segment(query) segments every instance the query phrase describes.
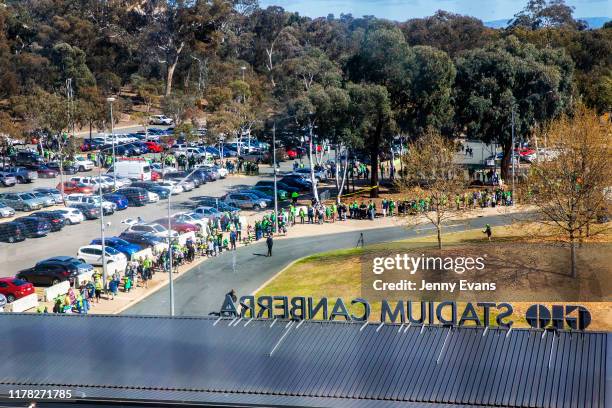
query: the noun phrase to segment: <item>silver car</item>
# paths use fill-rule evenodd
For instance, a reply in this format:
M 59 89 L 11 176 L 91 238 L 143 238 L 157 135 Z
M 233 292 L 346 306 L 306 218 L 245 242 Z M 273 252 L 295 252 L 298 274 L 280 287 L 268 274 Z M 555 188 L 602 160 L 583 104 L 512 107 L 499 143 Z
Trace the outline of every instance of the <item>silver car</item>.
M 63 202 L 62 196 L 60 191 L 55 188 L 48 188 L 40 187 L 42 188 L 37 188 L 33 190 L 36 192 L 40 192 L 45 193 L 51 196 L 56 204 L 62 204 Z
M 7 171 L 0 171 L 0 183 L 6 187 L 10 187 L 16 185 L 17 181 L 15 174 Z
M 15 215 L 15 210 L 12 208 L 8 206 L 3 203 L 0 203 L 0 217 L 2 218 L 6 218 L 11 217 Z
M 49 207 L 55 205 L 55 201 L 53 197 L 48 193 L 46 193 L 38 191 L 33 191 L 29 193 L 33 195 L 37 198 L 40 199 L 44 207 Z
M 31 211 L 41 209 L 43 206 L 43 202 L 39 199 L 30 193 L 5 193 L 0 195 L 0 202 L 15 209 L 25 211 Z
M 263 209 L 267 207 L 266 201 L 259 198 L 254 195 L 247 193 L 229 193 L 224 197 L 223 201 L 228 204 L 235 207 L 245 209 Z

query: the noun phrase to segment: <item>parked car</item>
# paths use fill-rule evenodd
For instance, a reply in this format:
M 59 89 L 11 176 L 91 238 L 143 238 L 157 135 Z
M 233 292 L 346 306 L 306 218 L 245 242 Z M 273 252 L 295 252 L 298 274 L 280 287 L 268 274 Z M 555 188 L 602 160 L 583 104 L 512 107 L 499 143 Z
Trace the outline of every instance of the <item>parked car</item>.
M 167 243 L 167 239 L 158 237 L 152 234 L 135 232 L 129 232 L 125 231 L 119 235 L 119 238 L 129 242 L 146 248 L 154 246 L 160 244 Z
M 310 181 L 304 179 L 300 176 L 297 176 L 287 175 L 281 179 L 281 182 L 289 186 L 291 186 L 297 188 L 301 191 L 306 191 L 311 189 L 311 185 Z
M 147 201 L 148 203 L 152 203 L 159 202 L 160 198 L 161 197 L 157 194 L 153 192 L 147 190 Z
M 0 194 L 0 202 L 15 209 L 25 211 L 31 211 L 41 209 L 43 205 L 42 201 L 29 193 L 23 192 L 21 193 L 4 193 Z
M 253 194 L 245 193 L 228 193 L 223 197 L 223 201 L 226 203 L 239 208 L 248 209 L 263 209 L 267 207 L 266 200 L 261 199 Z
M 174 120 L 164 115 L 152 115 L 149 119 L 149 123 L 153 125 L 172 125 Z
M 77 208 L 71 207 L 63 208 L 54 211 L 64 217 L 65 221 L 65 225 L 71 225 L 78 224 L 85 220 L 84 214 Z
M 94 168 L 95 164 L 90 160 L 84 157 L 78 156 L 76 156 L 74 162 L 74 163 L 80 172 L 89 171 L 90 171 Z
M 267 207 L 273 207 L 274 205 L 274 198 L 273 196 L 254 189 L 245 189 L 241 190 L 238 190 L 234 192 L 237 193 L 244 193 L 252 195 L 266 202 Z
M 274 188 L 269 186 L 254 186 L 249 190 L 254 190 L 259 191 L 265 194 L 270 197 L 274 197 Z M 277 199 L 281 201 L 285 200 L 290 197 L 289 196 L 288 192 L 282 189 L 279 189 L 277 185 Z
M 0 294 L 4 295 L 8 303 L 10 303 L 16 300 L 29 295 L 35 293 L 35 289 L 32 284 L 21 279 L 14 277 L 4 277 L 0 279 Z
M 52 188 L 40 187 L 33 190 L 36 192 L 41 192 L 51 196 L 56 204 L 62 204 L 63 202 L 62 196 L 60 191 L 55 188 Z
M 73 181 L 65 181 L 63 184 L 63 190 L 64 194 L 92 194 L 93 192 L 92 187 L 84 185 L 84 184 Z M 58 183 L 56 187 L 57 190 L 62 191 L 62 183 Z
M 11 217 L 15 215 L 15 210 L 11 207 L 3 203 L 0 203 L 0 218 L 7 218 Z
M 300 189 L 297 187 L 293 187 L 279 181 L 277 181 L 277 190 L 280 189 L 287 191 L 288 194 L 291 195 L 291 193 L 295 192 L 299 193 Z M 274 189 L 274 181 L 272 180 L 261 180 L 256 183 L 255 186 L 262 186 Z
M 198 227 L 198 229 L 203 230 L 206 228 L 208 222 L 208 218 L 202 218 L 198 216 L 194 216 L 189 213 L 177 213 L 171 217 L 173 226 L 175 222 L 177 223 L 186 223 L 194 225 Z
M 59 171 L 51 168 L 49 167 L 45 164 L 37 164 L 39 165 L 35 165 L 28 167 L 32 170 L 36 171 L 37 174 L 39 178 L 54 178 L 58 176 L 59 175 Z
M 16 222 L 22 223 L 25 227 L 25 232 L 26 237 L 30 238 L 43 237 L 47 235 L 51 232 L 51 225 L 47 219 L 42 217 L 34 216 L 28 216 L 15 219 Z
M 14 174 L 16 179 L 18 183 L 31 183 L 38 179 L 38 173 L 34 170 L 30 170 L 25 167 L 19 166 L 11 166 L 9 167 L 5 167 L 4 170 Z M 34 166 L 38 166 L 37 162 Z
M 73 175 L 77 173 L 78 172 L 78 168 L 77 166 L 73 164 L 64 163 L 61 167 L 61 172 L 65 175 Z M 49 169 L 56 170 L 60 175 L 60 163 L 57 161 L 53 161 L 46 164 Z
M 109 192 L 113 190 L 113 184 L 106 181 L 97 177 L 84 177 L 74 176 L 76 177 L 71 177 L 69 181 L 72 181 L 90 187 L 94 193 L 98 193 L 100 189 L 104 192 Z
M 151 182 L 134 182 L 131 186 L 143 188 L 149 192 L 156 193 L 159 197 L 159 199 L 167 199 L 170 193 L 170 189 L 166 187 L 159 186 L 158 184 Z
M 134 244 L 120 238 L 115 237 L 111 237 L 104 240 L 105 246 L 111 247 L 122 253 L 129 259 L 138 252 L 142 250 L 142 248 L 140 245 Z M 102 241 L 99 237 L 98 239 L 93 239 L 90 243 L 90 245 L 102 245 Z
M 189 172 L 175 172 L 177 173 L 166 174 L 166 178 L 170 180 L 174 180 L 178 182 L 189 182 L 193 183 L 194 188 L 197 188 L 206 183 L 205 179 L 200 173 L 194 172 L 193 173 Z
M 25 280 L 36 285 L 41 284 L 54 285 L 67 280 L 72 284 L 77 275 L 93 271 L 93 266 L 82 262 L 73 257 L 65 256 L 56 256 L 58 257 L 49 258 L 39 262 L 33 267 L 21 271 L 15 276 L 19 279 Z
M 174 173 L 178 171 L 177 167 L 163 165 L 160 163 L 152 163 L 151 166 L 152 171 L 155 171 L 163 175 L 170 173 Z
M 115 211 L 117 207 L 114 203 L 105 200 L 101 200 L 98 195 L 71 194 L 66 197 L 66 201 L 69 206 L 75 203 L 83 203 L 98 207 L 102 206 L 105 215 L 112 215 Z
M 3 186 L 7 187 L 11 187 L 15 185 L 17 181 L 15 174 L 5 171 L 0 171 L 0 182 Z
M 11 158 L 15 166 L 29 166 L 44 163 L 44 159 L 36 153 L 28 151 L 19 151 L 13 156 Z
M 102 245 L 87 245 L 79 248 L 77 252 L 77 258 L 83 262 L 88 263 L 95 266 L 99 266 L 103 265 L 103 260 Z M 127 256 L 116 249 L 109 246 L 105 246 L 105 261 L 107 265 L 112 263 L 120 270 L 125 270 L 127 263 Z
M 135 224 L 130 226 L 123 232 L 134 232 L 143 234 L 147 233 L 162 238 L 167 238 L 168 236 L 175 237 L 179 235 L 173 231 L 169 234 L 168 229 L 165 227 L 157 223 L 152 223 L 150 224 Z
M 20 222 L 14 221 L 8 222 L 0 223 L 0 240 L 11 243 L 22 241 L 26 239 L 26 226 Z
M 161 187 L 168 188 L 171 192 L 172 196 L 183 192 L 183 187 L 176 182 L 177 181 L 170 180 L 166 180 L 157 184 Z
M 84 141 L 80 147 L 81 152 L 85 152 L 99 149 L 104 143 L 103 139 L 97 138 L 95 138 L 90 140 L 88 139 L 84 140 Z
M 180 221 L 178 219 L 174 219 L 169 223 L 167 218 L 162 218 L 153 222 L 160 225 L 167 229 L 169 226 L 171 230 L 182 234 L 190 232 L 197 232 L 200 230 L 200 226 L 190 222 Z
M 300 176 L 306 180 L 310 180 L 311 175 L 310 170 L 310 168 L 299 168 L 288 175 L 295 175 Z M 319 181 L 326 180 L 327 178 L 327 174 L 325 170 L 315 170 L 314 173 L 315 179 Z
M 101 215 L 99 206 L 94 205 L 86 203 L 75 202 L 68 205 L 74 208 L 79 210 L 87 220 L 99 219 Z
M 224 214 L 215 208 L 211 206 L 199 206 L 193 210 L 193 213 L 199 214 L 204 216 L 213 221 L 215 221 L 222 218 Z
M 153 141 L 148 141 L 144 142 L 148 149 L 150 153 L 160 153 L 164 151 L 163 146 Z
M 143 206 L 147 204 L 147 190 L 137 187 L 128 187 L 122 188 L 117 190 L 116 193 L 120 194 L 126 197 L 130 206 Z
M 115 204 L 115 209 L 118 210 L 123 210 L 127 208 L 129 204 L 127 198 L 121 194 L 115 193 L 105 193 L 107 194 L 103 194 L 103 199 L 114 204 Z
M 33 191 L 29 193 L 31 194 L 42 202 L 44 208 L 45 207 L 49 207 L 55 205 L 55 201 L 54 197 L 50 194 L 38 191 Z
M 34 216 L 41 217 L 46 219 L 49 221 L 51 228 L 51 232 L 56 232 L 62 230 L 65 225 L 66 220 L 63 215 L 63 214 L 56 211 L 39 211 L 31 214 Z
M 202 206 L 207 206 L 212 207 L 223 213 L 227 212 L 233 215 L 238 215 L 241 210 L 228 204 L 224 202 L 220 199 L 208 198 L 198 199 L 198 204 Z

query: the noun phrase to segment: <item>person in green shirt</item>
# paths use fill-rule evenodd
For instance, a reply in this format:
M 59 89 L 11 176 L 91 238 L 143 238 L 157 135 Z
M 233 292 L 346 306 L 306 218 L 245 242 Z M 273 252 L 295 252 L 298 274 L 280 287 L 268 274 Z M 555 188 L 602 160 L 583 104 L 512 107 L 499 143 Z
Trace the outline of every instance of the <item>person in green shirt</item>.
M 304 224 L 305 220 L 305 212 L 303 207 L 300 207 L 299 213 L 300 221 L 301 224 Z

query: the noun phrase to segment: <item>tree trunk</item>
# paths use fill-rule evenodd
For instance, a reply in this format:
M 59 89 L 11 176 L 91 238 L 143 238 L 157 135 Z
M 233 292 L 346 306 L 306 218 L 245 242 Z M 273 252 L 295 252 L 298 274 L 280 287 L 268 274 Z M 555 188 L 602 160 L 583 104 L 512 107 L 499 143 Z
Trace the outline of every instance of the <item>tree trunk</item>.
M 383 120 L 379 119 L 376 129 L 374 138 L 370 153 L 371 165 L 371 182 L 370 184 L 372 188 L 370 191 L 370 198 L 379 198 L 379 192 L 378 183 L 379 179 L 378 176 L 379 160 L 380 142 L 382 131 L 382 121 Z
M 184 43 L 181 44 L 176 51 L 173 59 L 172 63 L 168 63 L 167 75 L 166 80 L 166 85 L 165 96 L 171 95 L 172 90 L 172 86 L 173 76 L 177 65 L 179 60 L 180 55 L 184 46 Z
M 576 256 L 575 239 L 572 231 L 569 238 L 570 240 L 570 271 L 572 279 L 577 277 L 576 264 Z
M 501 177 L 504 183 L 508 184 L 511 182 L 509 178 L 510 174 L 509 170 L 511 165 L 512 155 L 512 145 L 511 140 L 502 144 L 503 153 L 503 157 L 501 163 Z
M 437 237 L 438 249 L 440 250 L 442 249 L 441 236 L 441 226 L 439 223 L 437 226 L 436 224 L 437 233 Z
M 309 156 L 310 174 L 310 178 L 312 185 L 312 193 L 316 203 L 319 203 L 318 188 L 314 174 L 313 150 L 313 125 L 314 124 L 310 123 L 309 130 Z

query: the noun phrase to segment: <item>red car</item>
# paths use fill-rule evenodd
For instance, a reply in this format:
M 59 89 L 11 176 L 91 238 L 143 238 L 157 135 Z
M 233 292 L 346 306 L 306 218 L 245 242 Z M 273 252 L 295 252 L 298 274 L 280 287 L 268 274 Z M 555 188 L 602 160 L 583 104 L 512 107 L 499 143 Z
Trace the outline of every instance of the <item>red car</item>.
M 286 151 L 286 153 L 289 159 L 295 159 L 298 157 L 298 153 L 295 149 L 289 148 L 287 148 Z
M 160 153 L 164 151 L 163 147 L 159 144 L 155 142 L 151 141 L 147 141 L 143 143 L 145 143 L 150 152 L 155 153 Z
M 151 171 L 151 180 L 154 181 L 158 181 L 161 177 L 160 173 L 159 173 L 155 171 Z
M 93 190 L 92 188 L 83 184 L 72 181 L 64 181 L 64 193 L 67 194 L 79 193 L 86 194 L 92 194 Z M 56 185 L 57 190 L 62 191 L 62 187 L 62 183 L 58 183 L 57 187 Z
M 3 278 L 0 278 L 0 294 L 4 295 L 9 303 L 15 300 L 31 294 L 35 293 L 35 289 L 32 284 L 23 280 L 13 277 L 7 277 Z
M 179 222 L 172 221 L 171 225 L 171 229 L 181 234 L 189 232 L 198 232 L 199 228 L 197 225 L 189 223 Z M 167 218 L 154 221 L 154 223 L 158 223 L 168 229 L 168 222 Z

